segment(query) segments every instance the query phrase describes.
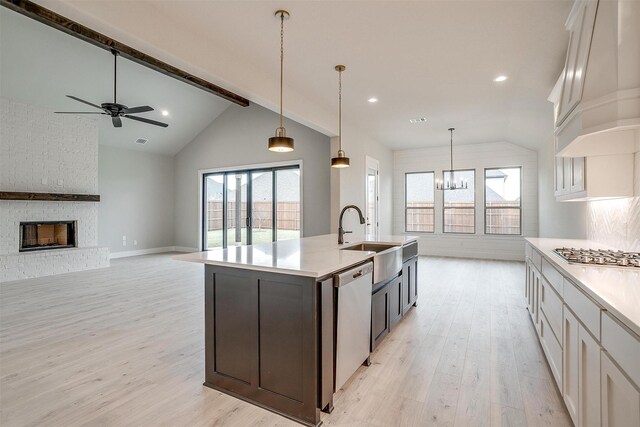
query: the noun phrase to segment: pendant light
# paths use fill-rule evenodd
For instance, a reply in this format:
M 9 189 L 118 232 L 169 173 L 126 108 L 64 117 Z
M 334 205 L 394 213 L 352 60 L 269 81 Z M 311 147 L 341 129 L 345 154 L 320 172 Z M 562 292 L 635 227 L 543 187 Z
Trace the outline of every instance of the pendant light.
M 284 19 L 290 17 L 289 11 L 283 10 L 277 10 L 274 15 L 280 18 L 280 88 L 280 125 L 275 132 L 275 136 L 269 138 L 268 147 L 270 151 L 279 152 L 290 152 L 294 150 L 294 139 L 286 136 L 286 130 L 283 124 L 283 65 L 284 51 L 283 47 L 284 31 Z
M 453 132 L 456 128 L 448 128 L 451 134 L 450 145 L 450 163 L 449 178 L 444 182 L 440 180 L 437 180 L 436 185 L 436 190 L 460 190 L 468 188 L 468 180 L 462 179 L 459 184 L 454 178 L 453 161 Z
M 336 157 L 331 159 L 331 167 L 336 168 L 344 168 L 349 167 L 350 163 L 350 159 L 346 157 L 345 153 L 342 149 L 341 128 L 342 130 L 342 72 L 347 68 L 343 65 L 336 65 L 335 69 L 339 74 L 339 133 L 338 137 L 339 145 L 339 149 Z

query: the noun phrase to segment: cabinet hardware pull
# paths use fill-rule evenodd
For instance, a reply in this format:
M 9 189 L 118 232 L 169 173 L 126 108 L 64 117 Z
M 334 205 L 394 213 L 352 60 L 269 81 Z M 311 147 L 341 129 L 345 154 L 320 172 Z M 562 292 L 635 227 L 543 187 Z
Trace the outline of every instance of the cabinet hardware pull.
M 353 274 L 353 278 L 355 278 L 359 277 L 363 275 L 363 272 L 364 271 L 360 270 L 359 271 Z

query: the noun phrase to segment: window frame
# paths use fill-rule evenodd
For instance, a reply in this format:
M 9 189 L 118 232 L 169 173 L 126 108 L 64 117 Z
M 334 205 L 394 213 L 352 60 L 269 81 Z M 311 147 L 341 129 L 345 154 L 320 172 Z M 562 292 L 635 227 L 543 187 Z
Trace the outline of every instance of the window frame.
M 473 196 L 474 194 L 473 207 L 451 207 L 447 208 L 445 205 L 445 199 L 444 195 L 446 191 L 459 191 L 457 190 L 447 190 L 443 189 L 442 204 L 442 233 L 445 234 L 470 235 L 474 235 L 478 234 L 476 220 L 477 222 L 477 193 L 476 195 L 477 190 L 476 186 L 477 184 L 476 180 L 477 172 L 475 168 L 466 168 L 464 169 L 442 170 L 443 184 L 445 181 L 445 173 L 456 172 L 473 172 L 474 181 Z M 460 232 L 446 231 L 446 226 L 445 221 L 446 213 L 447 209 L 460 209 L 473 210 L 473 232 Z
M 523 167 L 521 166 L 488 167 L 484 168 L 483 181 L 484 215 L 484 234 L 490 236 L 496 236 L 517 237 L 523 235 L 523 212 L 522 208 L 523 202 Z M 520 213 L 519 218 L 519 234 L 490 233 L 487 232 L 487 214 L 486 185 L 486 174 L 488 170 L 500 170 L 503 169 L 520 169 L 520 202 L 518 207 L 491 207 L 488 209 L 518 209 Z
M 282 170 L 299 170 L 300 176 L 300 237 L 303 237 L 303 225 L 302 221 L 303 213 L 303 175 L 302 162 L 284 162 L 280 164 L 251 165 L 227 168 L 213 169 L 199 171 L 200 189 L 200 244 L 203 252 L 218 249 L 226 249 L 229 247 L 227 243 L 228 221 L 226 208 L 223 208 L 222 228 L 223 244 L 221 247 L 208 248 L 207 243 L 207 216 L 203 213 L 207 202 L 206 187 L 206 181 L 209 176 L 216 175 L 223 175 L 224 182 L 223 187 L 227 188 L 227 179 L 229 175 L 247 173 L 250 178 L 253 173 L 266 172 L 272 172 L 272 243 L 277 242 L 277 203 L 276 199 L 277 185 L 277 171 Z M 253 216 L 251 204 L 248 199 L 247 203 L 249 208 L 247 214 L 253 221 Z M 248 178 L 247 187 L 247 195 L 252 191 L 252 180 Z M 227 190 L 223 191 L 223 207 L 227 205 Z M 247 241 L 246 245 L 252 245 L 252 233 L 247 233 Z
M 404 232 L 407 233 L 434 234 L 435 234 L 436 230 L 435 217 L 435 189 L 436 191 L 435 182 L 435 171 L 414 171 L 412 172 L 405 172 L 404 185 Z M 415 207 L 407 208 L 407 179 L 408 175 L 412 175 L 415 174 L 433 174 L 433 192 L 434 196 L 433 201 L 433 207 Z M 407 217 L 408 209 L 429 210 L 433 210 L 433 219 L 434 217 L 433 230 L 431 231 L 411 231 L 407 230 Z

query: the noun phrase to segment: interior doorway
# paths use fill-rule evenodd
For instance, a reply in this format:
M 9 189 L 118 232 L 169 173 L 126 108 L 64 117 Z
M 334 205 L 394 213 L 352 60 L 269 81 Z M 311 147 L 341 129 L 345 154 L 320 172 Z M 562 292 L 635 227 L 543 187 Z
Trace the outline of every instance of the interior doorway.
M 365 202 L 366 210 L 366 233 L 369 235 L 378 235 L 379 233 L 379 161 L 371 157 L 367 156 L 366 159 L 366 177 L 365 192 L 366 198 Z

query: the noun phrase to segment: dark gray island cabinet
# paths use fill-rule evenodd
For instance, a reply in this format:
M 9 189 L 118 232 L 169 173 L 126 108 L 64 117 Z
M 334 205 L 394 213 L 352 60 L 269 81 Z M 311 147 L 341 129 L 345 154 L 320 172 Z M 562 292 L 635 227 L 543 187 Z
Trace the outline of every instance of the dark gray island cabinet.
M 176 256 L 175 259 L 205 264 L 205 380 L 204 385 L 259 406 L 306 425 L 316 426 L 321 424 L 320 412 L 332 412 L 336 372 L 336 344 L 340 327 L 337 323 L 339 307 L 347 307 L 347 312 L 351 313 L 350 305 L 341 306 L 339 297 L 346 287 L 338 288 L 337 273 L 347 274 L 366 282 L 365 265 L 376 265 L 370 261 L 376 252 L 344 249 L 346 245 L 337 245 L 337 235 L 325 235 L 259 245 L 244 246 Z M 404 236 L 385 236 L 384 240 L 364 240 L 399 246 L 414 242 L 415 238 Z M 383 323 L 390 324 L 389 304 L 387 299 Z M 403 284 L 399 267 L 395 281 Z M 372 293 L 374 289 L 371 273 L 367 273 Z M 402 299 L 411 297 L 400 289 Z M 341 326 L 351 326 L 352 318 Z M 355 327 L 347 332 L 357 333 Z M 364 340 L 367 359 L 366 336 Z
M 321 408 L 332 409 L 333 381 L 333 277 L 320 280 L 310 277 L 205 265 L 205 385 L 261 406 L 307 425 L 319 425 Z

